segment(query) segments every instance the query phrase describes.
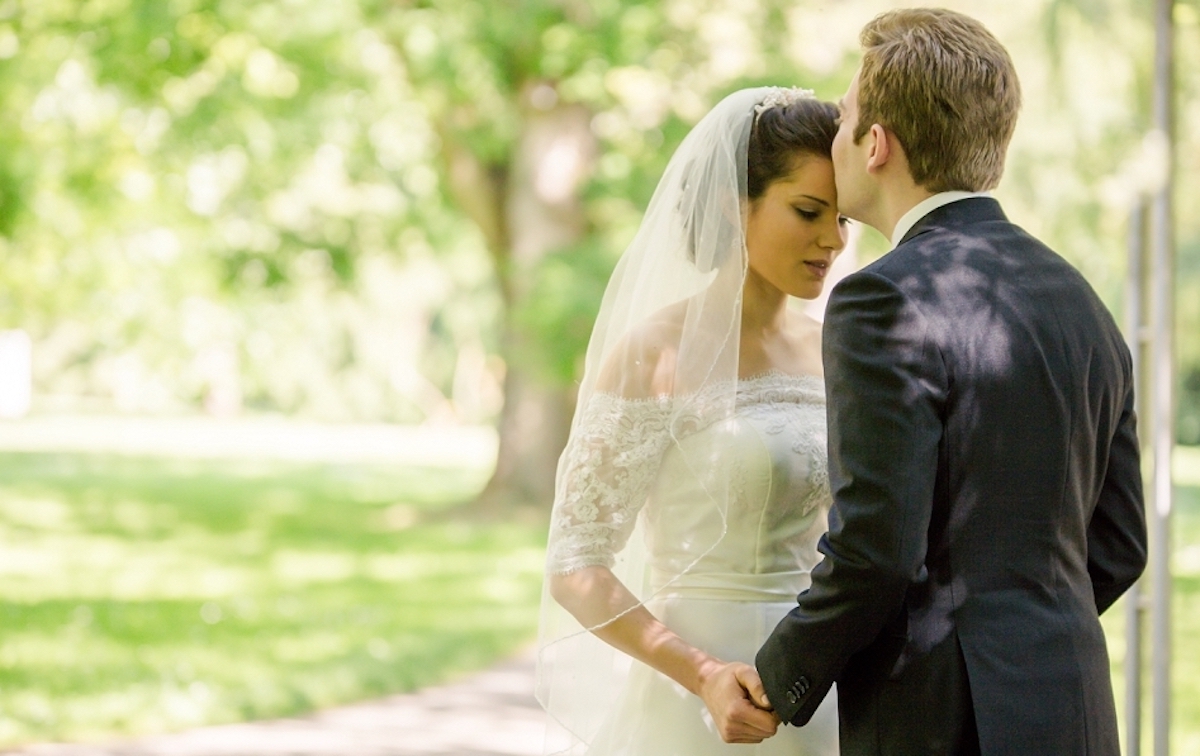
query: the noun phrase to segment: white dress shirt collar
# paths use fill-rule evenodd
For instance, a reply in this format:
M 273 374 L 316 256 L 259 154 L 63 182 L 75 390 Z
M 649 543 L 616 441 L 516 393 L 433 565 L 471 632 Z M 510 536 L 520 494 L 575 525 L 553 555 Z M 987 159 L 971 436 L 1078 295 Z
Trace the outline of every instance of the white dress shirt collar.
M 916 205 L 904 214 L 899 220 L 896 225 L 891 238 L 892 248 L 896 247 L 912 227 L 921 219 L 936 209 L 957 201 L 970 198 L 993 196 L 989 192 L 945 191 L 932 195 Z

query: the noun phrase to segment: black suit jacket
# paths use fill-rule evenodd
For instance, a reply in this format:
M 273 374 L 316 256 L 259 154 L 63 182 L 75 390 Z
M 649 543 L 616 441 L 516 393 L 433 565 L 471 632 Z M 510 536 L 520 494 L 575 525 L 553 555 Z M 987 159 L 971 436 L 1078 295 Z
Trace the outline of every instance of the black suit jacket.
M 973 197 L 941 207 L 920 220 L 891 253 L 840 282 L 831 295 L 824 328 L 830 471 L 834 502 L 812 583 L 758 653 L 757 665 L 770 699 L 783 720 L 802 725 L 837 681 L 843 754 L 1117 754 L 1119 749 L 1107 651 L 1098 616 L 1140 576 L 1146 561 L 1146 533 L 1129 352 L 1110 314 L 1082 276 L 1062 258 L 1007 220 L 994 199 Z

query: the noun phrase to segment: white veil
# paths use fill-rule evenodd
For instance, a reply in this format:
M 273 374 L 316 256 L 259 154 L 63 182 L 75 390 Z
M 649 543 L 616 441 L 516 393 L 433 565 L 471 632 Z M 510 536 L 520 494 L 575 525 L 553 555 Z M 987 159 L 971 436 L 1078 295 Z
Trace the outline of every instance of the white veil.
M 742 292 L 747 263 L 744 226 L 747 192 L 747 155 L 751 129 L 762 110 L 812 96 L 804 90 L 767 87 L 737 91 L 721 101 L 690 132 L 670 160 L 636 234 L 611 276 L 591 337 L 569 441 L 559 463 L 547 556 L 547 583 L 542 595 L 536 694 L 568 742 L 547 744 L 550 751 L 581 754 L 612 709 L 632 661 L 588 632 L 614 618 L 605 617 L 585 628 L 550 596 L 550 577 L 594 565 L 608 566 L 641 603 L 670 588 L 692 565 L 665 575 L 647 565 L 645 510 L 663 454 L 678 455 L 707 496 L 695 506 L 715 507 L 724 522 L 732 481 L 725 479 L 727 466 L 711 464 L 721 450 L 697 430 L 732 416 L 736 399 Z M 719 542 L 723 532 L 707 543 L 690 545 L 690 553 L 703 555 Z

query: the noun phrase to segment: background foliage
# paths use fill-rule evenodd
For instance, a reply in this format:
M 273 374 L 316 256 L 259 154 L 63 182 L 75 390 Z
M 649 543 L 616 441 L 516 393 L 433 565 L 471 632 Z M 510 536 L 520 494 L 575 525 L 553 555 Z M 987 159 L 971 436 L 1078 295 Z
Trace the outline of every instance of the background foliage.
M 3 0 L 0 17 L 0 327 L 23 328 L 34 338 L 36 405 L 42 410 L 104 408 L 139 411 L 279 411 L 332 419 L 491 422 L 499 415 L 505 373 L 528 368 L 544 386 L 571 384 L 602 285 L 672 148 L 709 105 L 735 87 L 762 82 L 803 83 L 830 100 L 840 96 L 857 61 L 856 31 L 863 21 L 893 3 L 874 1 L 672 0 L 656 4 L 543 0 L 325 3 L 309 0 L 244 3 L 227 0 Z M 1010 48 L 1021 70 L 1027 100 L 1000 195 L 1011 215 L 1079 265 L 1117 312 L 1121 307 L 1125 225 L 1132 194 L 1148 180 L 1141 147 L 1148 124 L 1152 32 L 1149 0 L 1015 0 L 1000 6 L 964 0 L 948 4 L 983 18 Z M 585 181 L 577 188 L 582 223 L 574 239 L 527 264 L 498 249 L 453 178 L 464 154 L 508 196 L 522 191 L 514 160 L 532 112 L 564 105 L 584 107 L 596 143 Z M 1180 438 L 1200 438 L 1200 217 L 1179 205 Z M 1179 198 L 1197 194 L 1200 24 L 1196 0 L 1179 2 Z M 882 252 L 882 239 L 864 236 L 865 258 Z M 506 323 L 526 338 L 505 341 Z

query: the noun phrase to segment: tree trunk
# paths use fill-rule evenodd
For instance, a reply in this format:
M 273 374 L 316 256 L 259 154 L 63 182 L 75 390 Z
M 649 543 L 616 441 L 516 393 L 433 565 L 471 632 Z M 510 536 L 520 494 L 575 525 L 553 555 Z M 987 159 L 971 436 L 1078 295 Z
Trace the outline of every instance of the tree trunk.
M 559 103 L 551 85 L 535 82 L 524 89 L 521 98 L 523 129 L 506 170 L 484 170 L 465 149 L 448 155 L 452 185 L 459 201 L 482 228 L 493 256 L 505 306 L 500 346 L 506 365 L 503 411 L 499 423 L 499 444 L 496 468 L 479 502 L 492 510 L 513 505 L 531 505 L 548 508 L 552 499 L 557 461 L 566 440 L 574 404 L 573 388 L 547 385 L 522 363 L 520 356 L 555 347 L 551 344 L 533 344 L 516 323 L 512 315 L 529 294 L 537 265 L 548 253 L 579 243 L 588 228 L 579 189 L 590 171 L 596 146 L 590 127 L 591 113 L 583 106 Z
M 499 445 L 495 471 L 480 497 L 480 504 L 487 508 L 498 509 L 514 506 L 533 506 L 548 510 L 553 497 L 554 478 L 558 457 L 566 441 L 573 405 L 573 396 L 564 388 L 542 386 L 529 376 L 510 368 L 505 380 L 505 402 L 499 426 Z

